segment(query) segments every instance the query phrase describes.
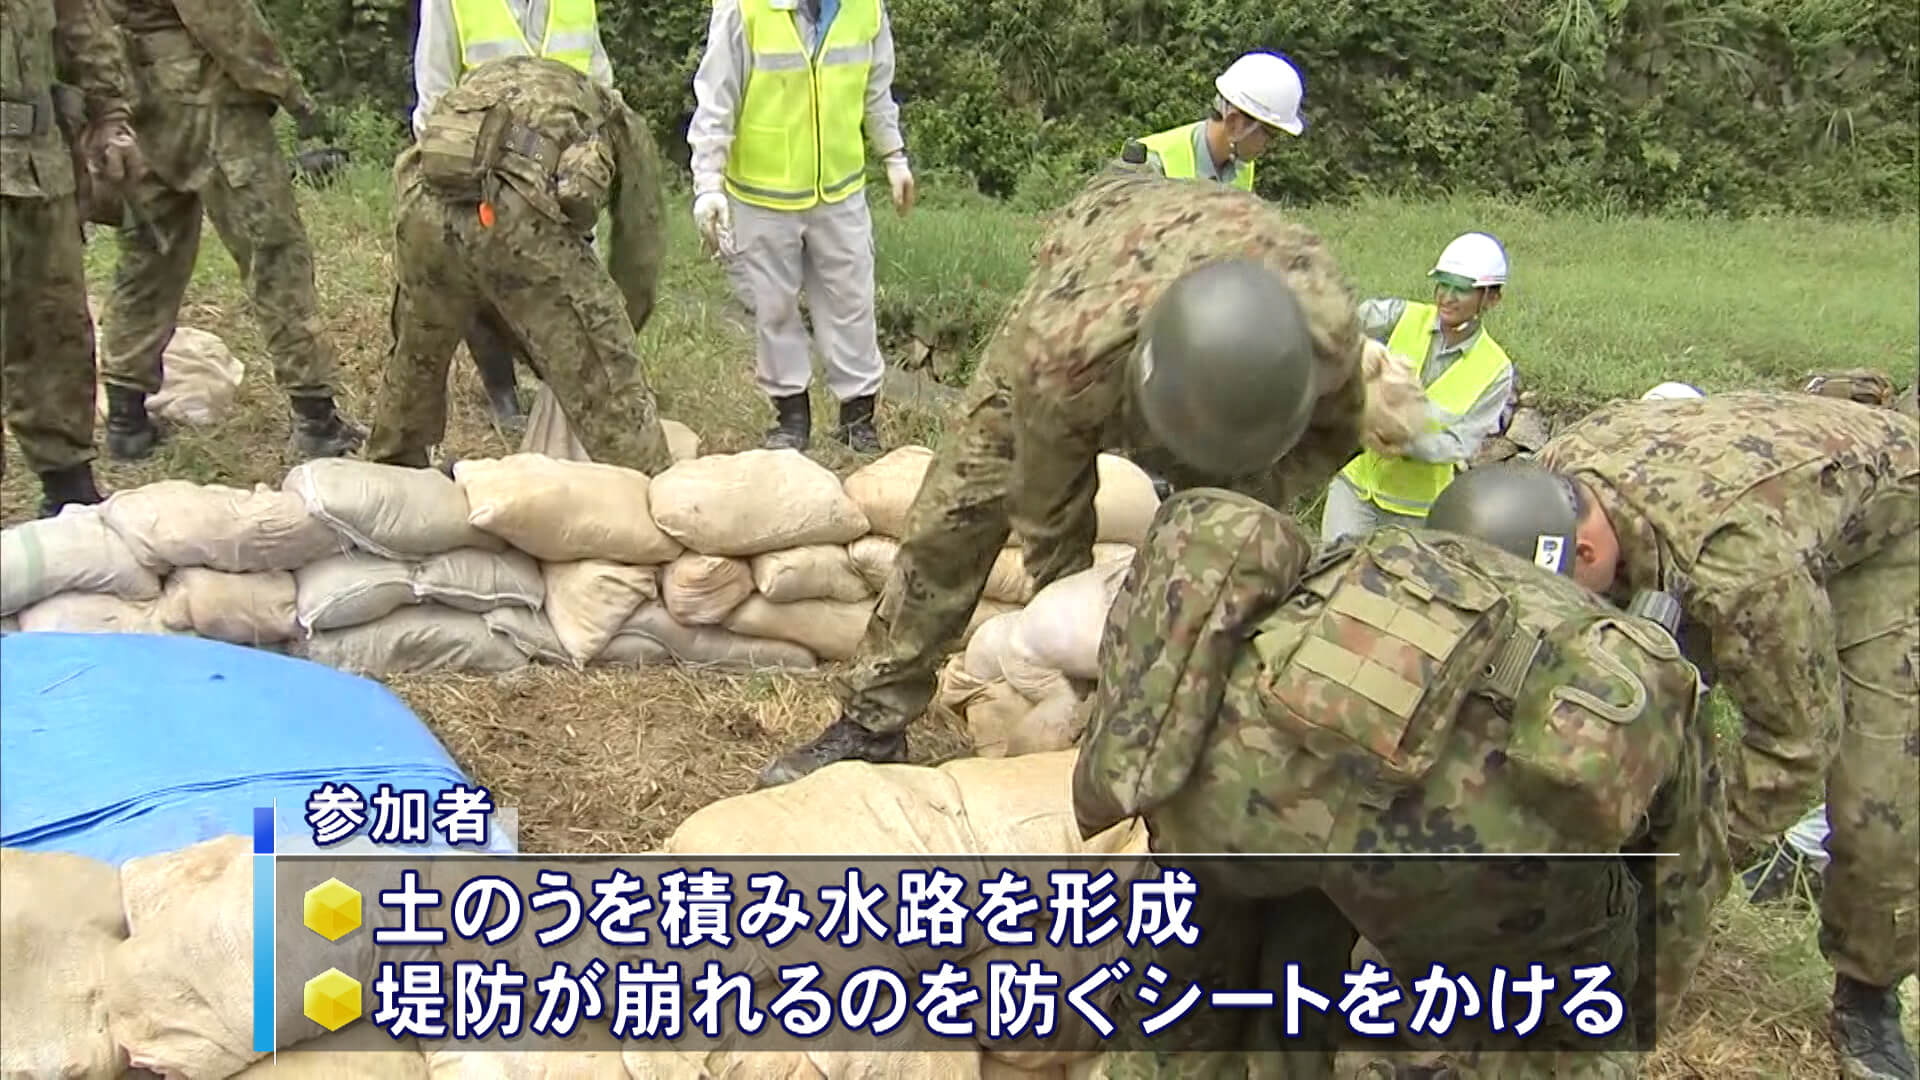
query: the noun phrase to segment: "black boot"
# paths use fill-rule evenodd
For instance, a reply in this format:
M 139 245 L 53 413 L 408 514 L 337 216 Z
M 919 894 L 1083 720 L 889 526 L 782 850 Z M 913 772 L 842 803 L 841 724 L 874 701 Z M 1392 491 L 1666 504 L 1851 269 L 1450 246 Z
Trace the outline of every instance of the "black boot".
M 526 420 L 518 402 L 514 349 L 511 338 L 487 317 L 476 317 L 467 337 L 468 349 L 487 393 L 495 424 L 504 435 L 515 436 L 524 431 Z
M 93 471 L 90 462 L 39 473 L 43 492 L 42 517 L 56 517 L 66 505 L 93 505 L 103 501 L 103 497 L 97 488 Z
M 106 389 L 108 400 L 108 414 L 106 428 L 106 444 L 109 456 L 122 460 L 143 459 L 150 455 L 159 438 L 159 434 L 146 409 L 146 393 L 140 389 L 109 384 Z
M 783 755 L 770 764 L 761 774 L 757 787 L 764 789 L 789 783 L 827 765 L 844 760 L 859 760 L 877 763 L 899 763 L 907 760 L 908 748 L 904 731 L 878 735 L 843 717 L 833 723 L 814 740 Z
M 291 443 L 293 452 L 303 459 L 346 456 L 365 442 L 365 433 L 338 413 L 333 398 L 328 396 L 294 396 L 289 399 L 295 418 Z
M 494 422 L 504 436 L 517 437 L 525 432 L 526 418 L 520 407 L 515 386 L 510 385 L 489 390 L 489 400 Z
M 858 453 L 869 454 L 880 452 L 881 446 L 874 423 L 875 396 L 867 395 L 846 400 L 840 404 L 837 438 Z
M 1844 1080 L 1916 1080 L 1915 1060 L 1900 1026 L 1900 1004 L 1896 987 L 1878 988 L 1842 976 L 1836 976 L 1831 1031 Z
M 777 425 L 769 431 L 763 444 L 765 449 L 793 449 L 804 451 L 810 446 L 811 417 L 809 396 L 805 391 L 797 394 L 772 399 L 777 413 Z

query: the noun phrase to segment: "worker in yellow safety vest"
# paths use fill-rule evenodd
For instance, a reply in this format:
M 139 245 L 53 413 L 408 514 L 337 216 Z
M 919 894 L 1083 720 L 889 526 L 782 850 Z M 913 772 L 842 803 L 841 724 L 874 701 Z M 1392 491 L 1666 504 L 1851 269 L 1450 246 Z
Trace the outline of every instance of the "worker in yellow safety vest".
M 1435 290 L 1432 305 L 1399 299 L 1370 299 L 1359 307 L 1363 331 L 1414 366 L 1429 398 L 1429 430 L 1417 437 L 1401 457 L 1389 457 L 1367 450 L 1352 459 L 1330 485 L 1322 518 L 1322 540 L 1367 532 L 1382 524 L 1422 524 L 1435 499 L 1479 450 L 1487 438 L 1498 433 L 1514 388 L 1514 369 L 1505 352 L 1482 327 L 1484 317 L 1500 300 L 1509 275 L 1506 251 L 1496 238 L 1484 232 L 1469 232 L 1448 243 L 1430 274 Z
M 1202 179 L 1226 183 L 1243 190 L 1252 191 L 1255 158 L 1266 150 L 1278 131 L 1297 138 L 1306 128 L 1300 110 L 1305 88 L 1298 70 L 1284 57 L 1270 52 L 1252 52 L 1241 57 L 1215 80 L 1217 94 L 1208 118 L 1138 139 L 1124 149 L 1123 156 L 1138 156 L 1143 149 L 1145 160 L 1163 175 L 1175 179 Z
M 475 68 L 486 62 L 510 56 L 543 56 L 566 64 L 604 86 L 612 86 L 612 66 L 599 33 L 595 0 L 421 0 L 414 60 L 417 101 L 412 115 L 412 129 L 417 139 L 436 101 Z M 497 424 L 505 433 L 518 433 L 526 421 L 518 400 L 514 362 L 517 346 L 490 310 L 481 310 L 466 333 L 467 348 L 482 377 Z
M 877 341 L 874 304 L 872 225 L 865 190 L 868 146 L 883 161 L 896 211 L 909 212 L 915 193 L 891 88 L 895 58 L 890 23 L 883 0 L 714 0 L 705 52 L 694 79 L 696 109 L 688 130 L 694 191 L 693 217 L 704 242 L 722 261 L 739 298 L 753 313 L 756 326 L 756 382 L 772 401 L 777 419 L 763 446 L 807 450 L 811 432 L 811 349 L 798 307 L 804 286 L 815 339 L 825 362 L 828 389 L 839 404 L 837 438 L 861 454 L 880 450 L 873 412 L 885 369 Z

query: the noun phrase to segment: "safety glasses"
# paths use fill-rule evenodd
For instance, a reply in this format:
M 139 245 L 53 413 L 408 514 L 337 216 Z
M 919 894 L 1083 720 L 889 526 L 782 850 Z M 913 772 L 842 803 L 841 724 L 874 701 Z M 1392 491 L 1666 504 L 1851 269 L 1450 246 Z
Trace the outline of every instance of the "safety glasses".
M 1437 290 L 1456 296 L 1468 296 L 1478 290 L 1471 279 L 1458 275 L 1443 272 L 1436 272 L 1429 275 Z

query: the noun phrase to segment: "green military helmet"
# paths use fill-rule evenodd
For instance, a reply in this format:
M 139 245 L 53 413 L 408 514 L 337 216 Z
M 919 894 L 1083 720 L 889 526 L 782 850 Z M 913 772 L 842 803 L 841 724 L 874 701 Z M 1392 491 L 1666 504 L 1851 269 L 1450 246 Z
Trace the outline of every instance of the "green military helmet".
M 1579 499 L 1569 480 L 1539 466 L 1515 461 L 1471 468 L 1454 479 L 1436 499 L 1425 522 L 1428 528 L 1474 537 L 1562 575 L 1571 575 L 1581 513 Z
M 1130 361 L 1132 381 L 1143 418 L 1158 442 L 1188 465 L 1214 477 L 1232 477 L 1267 468 L 1291 450 L 1306 429 L 1318 397 L 1316 355 L 1305 312 L 1286 281 L 1259 261 L 1237 259 L 1211 263 L 1187 272 L 1169 286 L 1148 315 Z

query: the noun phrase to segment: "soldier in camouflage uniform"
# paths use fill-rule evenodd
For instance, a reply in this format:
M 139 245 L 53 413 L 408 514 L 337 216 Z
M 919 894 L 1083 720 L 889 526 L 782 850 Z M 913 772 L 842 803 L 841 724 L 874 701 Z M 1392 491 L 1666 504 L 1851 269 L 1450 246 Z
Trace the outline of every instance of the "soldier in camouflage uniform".
M 350 453 L 365 436 L 334 408 L 336 358 L 321 337 L 311 249 L 296 206 L 291 174 L 270 122 L 277 107 L 296 117 L 302 138 L 325 130 L 312 102 L 255 5 L 241 0 L 114 0 L 133 61 L 139 98 L 135 118 L 146 145 L 151 174 L 124 192 L 125 222 L 119 230 L 120 263 L 103 313 L 104 377 L 109 399 L 107 450 L 118 459 L 148 456 L 159 436 L 144 403 L 163 383 L 162 359 L 196 263 L 204 209 L 239 268 L 275 364 L 275 380 L 293 408 L 293 451 L 304 458 Z
M 1123 452 L 1176 488 L 1212 483 L 1243 491 L 1282 507 L 1322 487 L 1360 448 L 1360 421 L 1367 399 L 1361 372 L 1361 334 L 1353 296 L 1321 239 L 1256 196 L 1227 187 L 1165 179 L 1144 165 L 1115 164 L 1061 211 L 1036 250 L 1036 268 L 985 352 L 952 432 L 935 456 L 913 505 L 895 564 L 843 686 L 842 716 L 817 739 L 773 762 L 760 783 L 782 784 L 836 760 L 898 761 L 906 755 L 905 727 L 924 710 L 933 692 L 940 653 L 961 635 L 1011 529 L 1025 542 L 1025 567 L 1039 587 L 1091 565 L 1099 452 Z M 1176 458 L 1152 430 L 1151 417 L 1129 387 L 1130 359 L 1171 356 L 1166 347 L 1147 348 L 1142 325 L 1174 284 L 1194 269 L 1233 259 L 1249 259 L 1283 278 L 1312 344 L 1296 362 L 1277 349 L 1262 361 L 1265 374 L 1248 386 L 1248 399 L 1221 406 L 1246 418 L 1223 420 L 1218 431 L 1268 426 L 1261 416 L 1312 410 L 1284 435 L 1283 457 L 1239 465 L 1223 460 L 1211 468 Z M 1275 311 L 1222 309 L 1206 319 L 1222 340 L 1281 308 L 1255 300 Z M 1195 340 L 1197 356 L 1216 349 L 1202 337 Z
M 1566 578 L 1567 562 L 1544 568 L 1468 537 L 1394 525 L 1314 551 L 1311 537 L 1287 516 L 1231 492 L 1198 488 L 1164 503 L 1104 625 L 1096 690 L 1072 785 L 1082 835 L 1142 814 L 1153 852 L 1350 854 L 1676 852 L 1676 859 L 1527 861 L 1165 860 L 1196 877 L 1193 948 L 1143 949 L 1132 965 L 1161 964 L 1173 989 L 1196 979 L 1206 991 L 1287 986 L 1283 965 L 1297 962 L 1299 982 L 1339 1001 L 1357 937 L 1363 934 L 1405 985 L 1437 963 L 1489 994 L 1492 965 L 1543 964 L 1567 991 L 1572 966 L 1605 962 L 1639 1025 L 1672 1015 L 1705 947 L 1709 914 L 1729 885 L 1723 796 L 1696 668 L 1684 660 L 1665 623 L 1616 610 Z M 1613 1041 L 1589 1039 L 1551 1004 L 1538 1031 L 1516 1046 L 1546 1051 L 1505 1057 L 1503 1075 L 1632 1076 L 1636 1025 L 1626 1023 Z M 1240 1076 L 1245 1054 L 1189 1052 L 1188 1047 L 1231 1048 L 1247 1013 L 1220 1010 L 1190 1014 L 1150 1052 L 1114 1056 L 1110 1076 Z M 1285 1060 L 1285 1076 L 1324 1076 L 1332 1064 L 1333 1024 L 1302 1009 L 1308 1027 Z M 1492 1032 L 1481 1026 L 1482 1047 L 1447 1051 L 1444 1063 L 1471 1073 Z M 1641 935 L 1652 932 L 1658 969 L 1640 971 Z M 1128 1028 L 1145 1015 L 1124 999 L 1115 1021 Z M 1404 1055 L 1368 1048 L 1379 1066 Z M 1415 994 L 1402 990 L 1401 1031 Z
M 1724 684 L 1746 725 L 1729 800 L 1736 858 L 1754 852 L 1819 800 L 1824 779 L 1831 829 L 1822 911 L 1821 946 L 1836 970 L 1834 1033 L 1849 1078 L 1914 1080 L 1913 1056 L 1899 1028 L 1898 986 L 1920 959 L 1920 658 L 1920 423 L 1889 410 L 1795 393 L 1733 393 L 1696 400 L 1615 402 L 1559 434 L 1541 452 L 1536 464 L 1571 478 L 1569 520 L 1578 519 L 1576 578 L 1606 596 L 1655 587 L 1678 594 L 1686 610 L 1688 655 Z
M 131 78 L 113 25 L 96 0 L 5 0 L 0 14 L 0 161 L 0 374 L 4 375 L 6 422 L 43 487 L 43 514 L 57 514 L 65 505 L 99 503 L 93 468 L 95 337 L 87 302 L 79 192 L 88 182 L 88 161 L 107 179 L 119 180 L 141 168 L 131 129 Z M 83 127 L 67 132 L 56 119 L 56 82 L 63 77 L 85 97 Z
M 556 60 L 521 56 L 492 61 L 475 69 L 435 104 L 418 139 L 396 163 L 394 342 L 381 390 L 367 457 L 385 463 L 422 468 L 444 434 L 447 373 L 454 351 L 479 311 L 487 307 L 513 335 L 543 382 L 550 387 L 591 459 L 655 474 L 671 464 L 663 429 L 638 356 L 636 335 L 652 313 L 662 253 L 662 198 L 656 149 L 645 125 L 616 92 Z M 609 265 L 602 265 L 589 239 L 602 207 L 611 207 L 612 229 Z

